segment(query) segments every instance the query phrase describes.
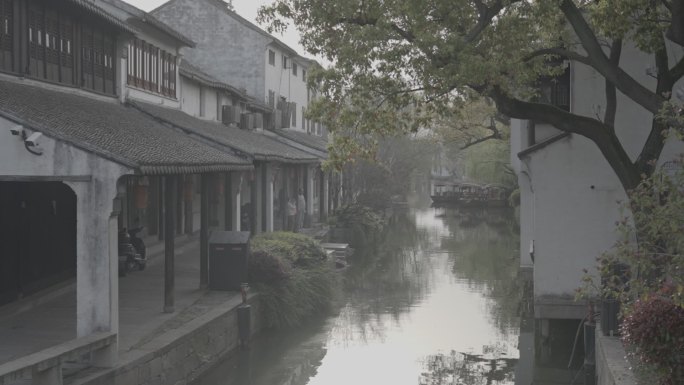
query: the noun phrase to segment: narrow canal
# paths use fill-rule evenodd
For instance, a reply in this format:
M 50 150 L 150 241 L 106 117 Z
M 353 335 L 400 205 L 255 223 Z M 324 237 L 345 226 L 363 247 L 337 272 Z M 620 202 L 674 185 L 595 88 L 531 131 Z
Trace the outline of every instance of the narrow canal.
M 508 212 L 460 212 L 426 208 L 397 213 L 392 217 L 382 241 L 372 249 L 357 251 L 351 267 L 344 273 L 342 294 L 335 313 L 323 319 L 312 320 L 310 324 L 295 331 L 265 332 L 253 341 L 250 349 L 227 358 L 197 380 L 195 384 L 218 385 L 340 385 L 359 384 L 428 385 L 531 384 L 531 368 L 521 356 L 532 356 L 532 344 L 520 336 L 531 336 L 529 322 L 521 318 L 527 305 L 523 298 L 523 282 L 518 276 L 517 237 L 514 218 Z

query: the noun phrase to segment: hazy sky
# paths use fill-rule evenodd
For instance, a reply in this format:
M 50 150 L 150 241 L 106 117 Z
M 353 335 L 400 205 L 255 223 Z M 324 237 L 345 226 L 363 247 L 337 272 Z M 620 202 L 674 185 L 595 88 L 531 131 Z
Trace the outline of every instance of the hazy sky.
M 246 19 L 254 23 L 263 29 L 266 29 L 264 27 L 256 23 L 256 16 L 258 8 L 262 5 L 272 3 L 272 0 L 233 0 L 233 5 L 236 12 Z M 299 37 L 294 28 L 290 27 L 284 36 L 274 35 L 277 38 L 296 50 L 302 56 L 310 57 L 299 44 Z M 150 11 L 154 9 L 167 1 L 168 0 L 123 0 L 145 11 Z

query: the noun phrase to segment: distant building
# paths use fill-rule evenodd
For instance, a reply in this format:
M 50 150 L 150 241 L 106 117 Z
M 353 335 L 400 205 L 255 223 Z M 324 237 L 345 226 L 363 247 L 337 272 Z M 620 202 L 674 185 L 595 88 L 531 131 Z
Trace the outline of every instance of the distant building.
M 152 14 L 177 30 L 184 31 L 197 45 L 183 50 L 183 54 L 190 64 L 220 80 L 245 90 L 247 94 L 255 97 L 274 109 L 273 114 L 267 118 L 267 128 L 273 129 L 284 128 L 310 133 L 319 136 L 326 136 L 325 129 L 320 123 L 309 120 L 304 117 L 310 101 L 316 96 L 315 91 L 307 87 L 307 74 L 314 61 L 301 56 L 293 49 L 234 12 L 227 2 L 219 0 L 171 0 L 154 10 Z

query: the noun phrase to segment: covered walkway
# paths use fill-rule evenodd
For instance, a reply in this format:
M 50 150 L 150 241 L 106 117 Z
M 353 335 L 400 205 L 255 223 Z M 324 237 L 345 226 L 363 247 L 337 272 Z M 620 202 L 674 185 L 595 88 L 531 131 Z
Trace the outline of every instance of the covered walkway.
M 234 301 L 238 304 L 240 295 L 236 292 L 213 292 L 199 289 L 199 244 L 198 237 L 183 237 L 176 239 L 175 284 L 175 313 L 163 313 L 164 295 L 164 266 L 163 249 L 152 255 L 146 270 L 130 273 L 119 280 L 119 361 L 126 361 L 126 354 L 131 354 L 138 347 L 152 340 L 163 333 L 181 326 L 186 322 L 208 310 L 206 306 L 199 305 L 210 296 L 211 302 L 223 302 Z M 23 300 L 0 308 L 0 365 L 9 361 L 76 338 L 76 295 L 75 284 L 56 287 Z

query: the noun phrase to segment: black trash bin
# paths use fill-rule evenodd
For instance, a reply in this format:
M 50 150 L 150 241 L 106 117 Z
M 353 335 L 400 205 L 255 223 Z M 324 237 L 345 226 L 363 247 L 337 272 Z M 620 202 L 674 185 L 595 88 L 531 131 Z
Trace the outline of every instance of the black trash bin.
M 208 254 L 209 284 L 210 290 L 240 290 L 240 284 L 247 282 L 248 271 L 249 238 L 250 232 L 226 231 L 213 231 L 209 240 Z

